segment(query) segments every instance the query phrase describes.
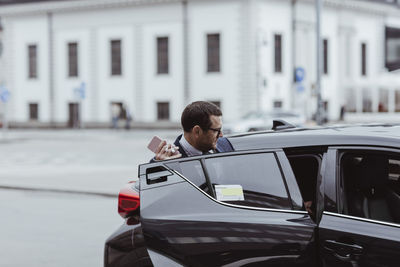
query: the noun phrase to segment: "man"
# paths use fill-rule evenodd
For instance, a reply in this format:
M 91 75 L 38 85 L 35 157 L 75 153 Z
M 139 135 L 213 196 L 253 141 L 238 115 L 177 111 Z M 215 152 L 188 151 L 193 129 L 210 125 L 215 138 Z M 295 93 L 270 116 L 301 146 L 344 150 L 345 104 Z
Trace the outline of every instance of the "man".
M 178 136 L 173 145 L 169 144 L 165 141 L 162 141 L 158 147 L 156 154 L 153 160 L 161 160 L 172 159 L 182 157 L 196 156 L 209 153 L 227 152 L 234 151 L 229 141 L 222 135 L 222 112 L 217 106 L 209 102 L 201 101 L 197 101 L 188 105 L 184 110 L 181 117 L 181 124 L 184 132 L 182 135 Z

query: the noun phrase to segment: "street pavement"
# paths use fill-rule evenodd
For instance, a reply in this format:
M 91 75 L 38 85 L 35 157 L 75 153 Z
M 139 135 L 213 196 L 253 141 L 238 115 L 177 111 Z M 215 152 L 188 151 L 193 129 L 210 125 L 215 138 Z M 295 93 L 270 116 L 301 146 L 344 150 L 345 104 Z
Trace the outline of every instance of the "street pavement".
M 124 222 L 117 212 L 117 202 L 115 198 L 79 194 L 13 190 L 4 190 L 0 188 L 0 203 L 1 221 L 0 234 L 1 238 L 0 247 L 0 267 L 69 267 L 73 266 L 96 267 L 103 266 L 104 241 Z
M 89 194 L 96 194 L 108 196 L 116 196 L 121 188 L 126 182 L 137 179 L 137 170 L 139 164 L 148 162 L 154 154 L 145 147 L 153 136 L 157 135 L 170 142 L 179 134 L 179 130 L 110 130 L 106 129 L 96 130 L 21 130 L 10 130 L 5 133 L 0 132 L 0 188 L 6 188 L 74 192 L 79 192 Z
M 122 224 L 123 220 L 117 213 L 117 195 L 126 182 L 137 179 L 137 169 L 139 164 L 148 162 L 154 155 L 145 147 L 155 134 L 171 142 L 179 132 L 178 130 L 154 130 L 150 131 L 140 130 L 64 130 L 10 130 L 5 134 L 0 130 L 0 214 L 2 222 L 0 229 L 0 266 L 38 266 L 42 267 L 61 266 L 103 266 L 104 241 Z

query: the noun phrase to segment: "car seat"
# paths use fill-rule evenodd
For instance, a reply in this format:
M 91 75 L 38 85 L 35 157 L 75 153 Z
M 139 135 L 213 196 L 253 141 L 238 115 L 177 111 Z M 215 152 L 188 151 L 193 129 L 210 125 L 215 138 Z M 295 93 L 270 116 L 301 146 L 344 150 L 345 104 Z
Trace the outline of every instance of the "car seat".
M 396 215 L 397 211 L 391 211 L 389 196 L 394 197 L 394 192 L 389 188 L 388 184 L 389 166 L 387 157 L 380 155 L 366 155 L 361 161 L 358 166 L 358 170 L 356 173 L 356 194 L 354 198 L 354 210 L 359 214 L 353 214 L 361 217 L 389 222 L 393 222 L 394 221 L 392 213 Z

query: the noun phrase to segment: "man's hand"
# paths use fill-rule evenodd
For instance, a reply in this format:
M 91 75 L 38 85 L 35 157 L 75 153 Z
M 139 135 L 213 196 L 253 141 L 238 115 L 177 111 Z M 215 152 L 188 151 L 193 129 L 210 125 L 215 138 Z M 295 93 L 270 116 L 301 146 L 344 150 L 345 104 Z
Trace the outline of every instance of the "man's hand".
M 159 145 L 157 149 L 156 154 L 154 159 L 158 161 L 159 160 L 165 160 L 178 158 L 182 156 L 178 150 L 179 148 L 174 145 L 168 144 L 167 143 L 164 139 Z
M 305 201 L 304 204 L 304 206 L 307 212 L 311 215 L 313 214 L 311 207 L 312 205 L 312 201 Z

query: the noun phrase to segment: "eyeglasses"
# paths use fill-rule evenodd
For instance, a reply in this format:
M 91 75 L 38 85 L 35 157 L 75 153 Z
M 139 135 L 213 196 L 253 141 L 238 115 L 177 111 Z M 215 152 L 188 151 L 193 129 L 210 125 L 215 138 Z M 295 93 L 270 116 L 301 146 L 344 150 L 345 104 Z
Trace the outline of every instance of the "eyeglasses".
M 222 131 L 222 128 L 217 129 L 209 127 L 208 129 L 213 131 L 216 132 L 217 132 L 217 136 L 221 136 L 220 135 Z

